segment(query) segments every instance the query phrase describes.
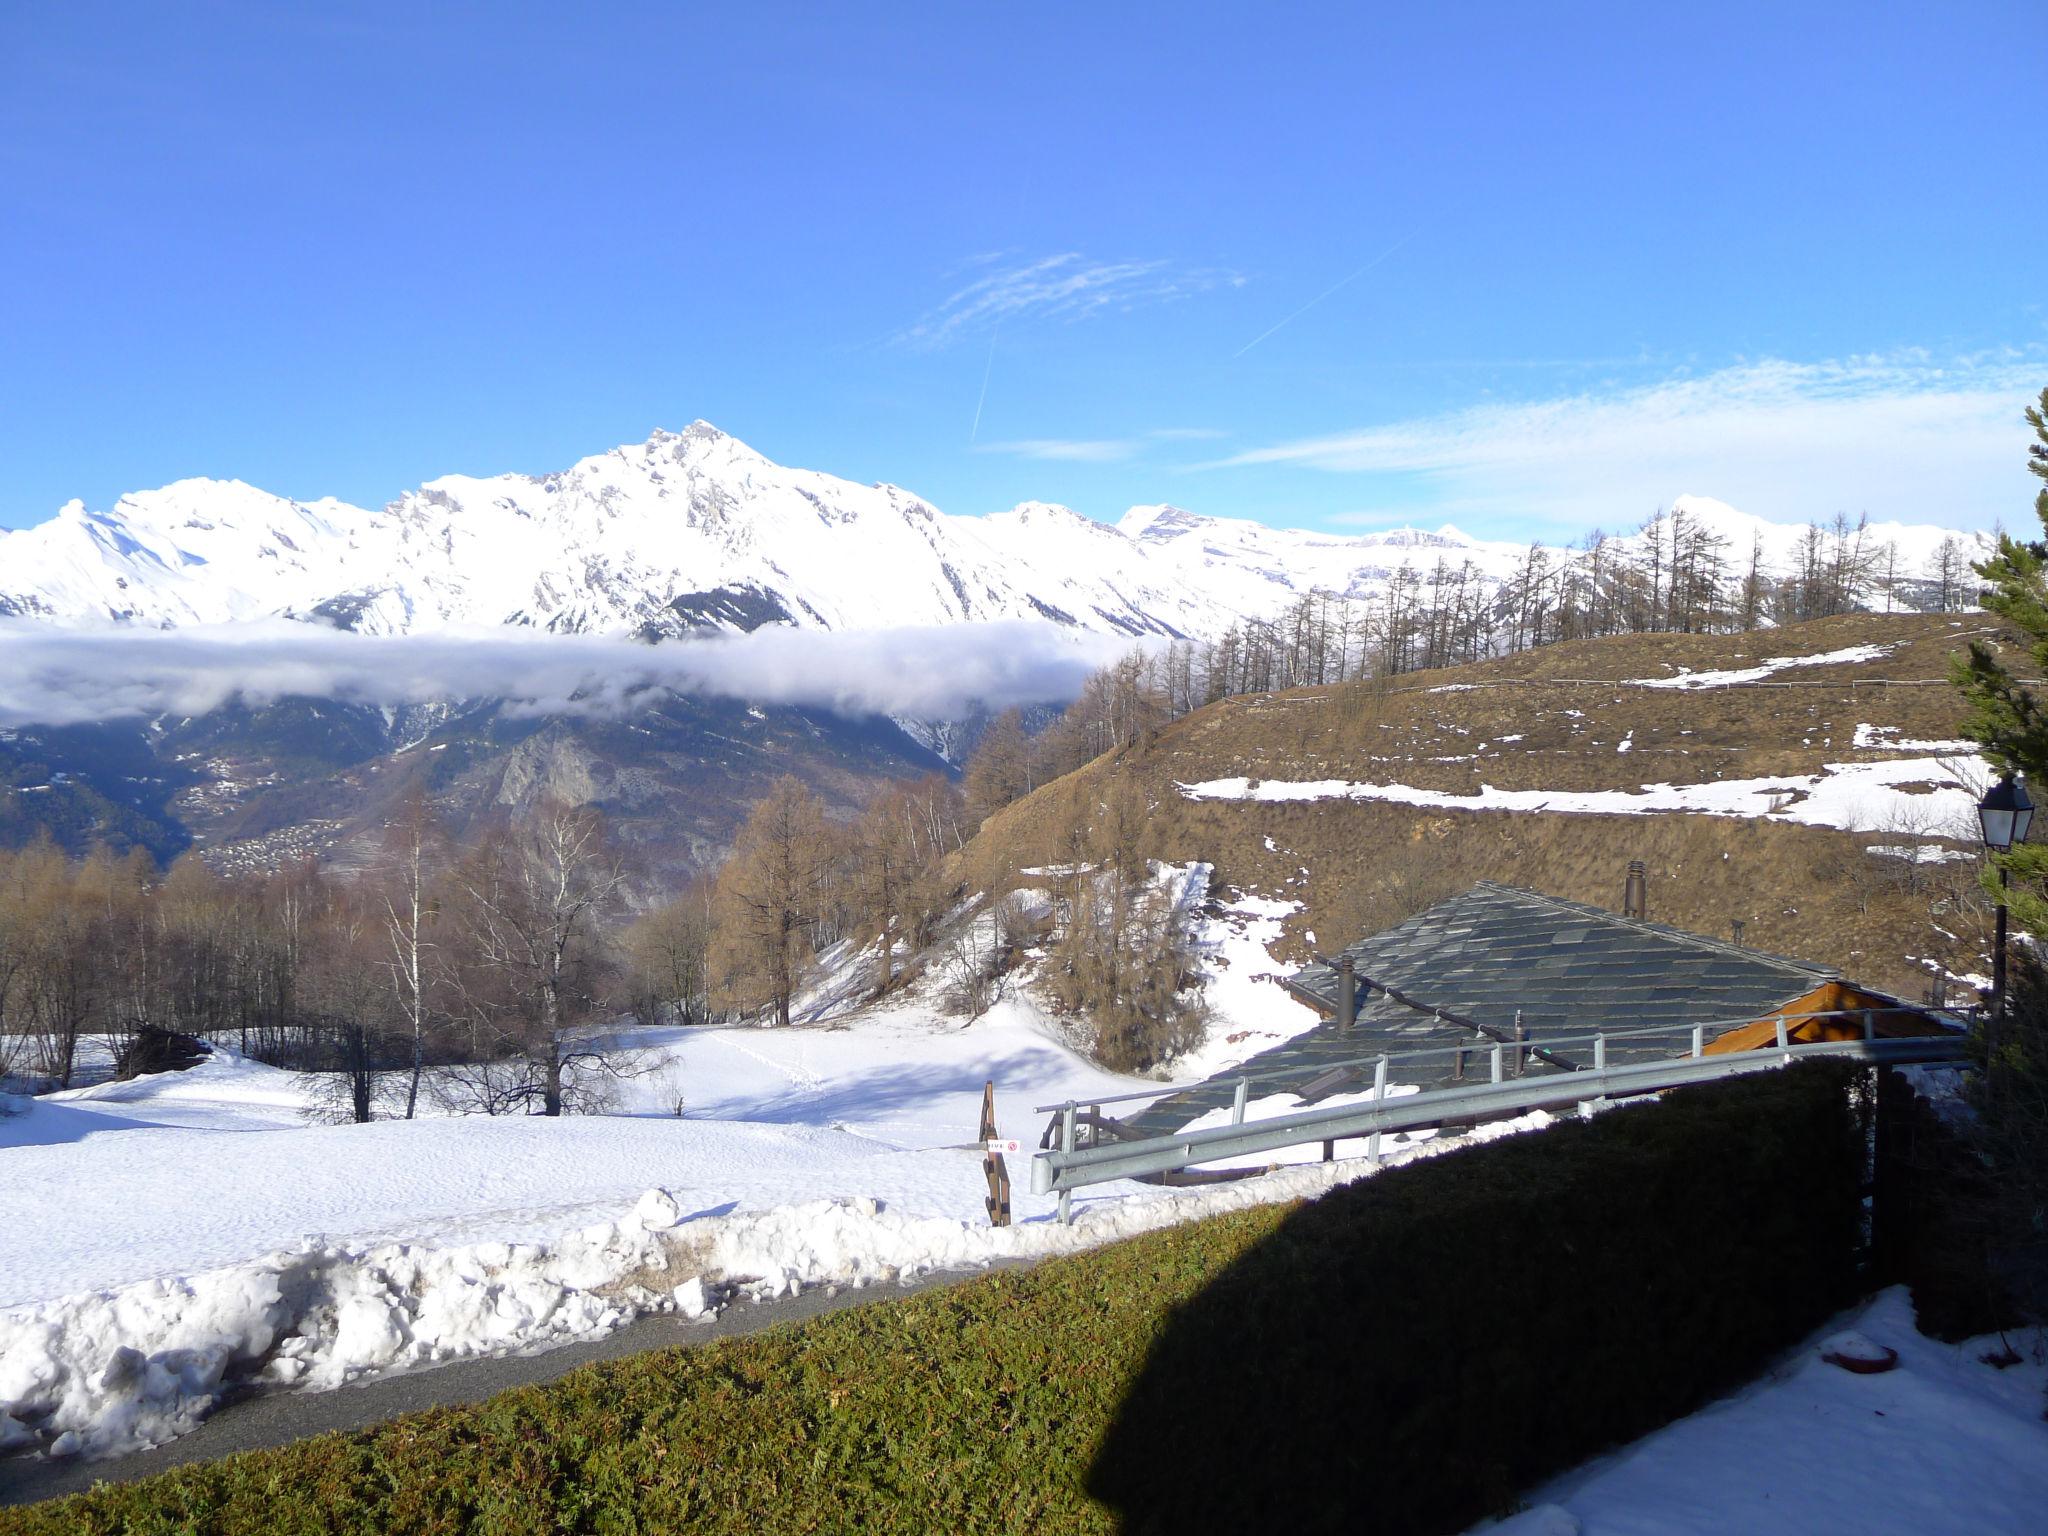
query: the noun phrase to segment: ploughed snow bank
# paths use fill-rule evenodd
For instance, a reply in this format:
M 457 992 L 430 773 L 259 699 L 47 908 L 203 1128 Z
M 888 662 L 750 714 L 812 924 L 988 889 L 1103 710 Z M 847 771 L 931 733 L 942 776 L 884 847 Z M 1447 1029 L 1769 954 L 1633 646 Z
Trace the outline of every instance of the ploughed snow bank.
M 1963 781 L 1977 764 L 1974 758 L 1921 757 L 1874 762 L 1825 764 L 1819 773 L 1681 784 L 1658 783 L 1631 790 L 1503 789 L 1484 784 L 1473 794 L 1343 780 L 1290 781 L 1223 778 L 1179 785 L 1186 798 L 1280 803 L 1345 799 L 1473 811 L 1539 811 L 1561 814 L 1647 815 L 1673 812 L 1776 820 L 1857 832 L 1881 831 L 1908 825 L 1967 833 L 1979 791 Z
M 0 1451 L 43 1447 L 53 1454 L 107 1455 L 160 1443 L 192 1429 L 231 1387 L 322 1389 L 381 1373 L 477 1356 L 523 1352 L 601 1334 L 644 1312 L 669 1311 L 694 1320 L 738 1299 L 764 1299 L 823 1284 L 860 1286 L 929 1272 L 1071 1252 L 1204 1215 L 1315 1194 L 1373 1171 L 1355 1160 L 1280 1170 L 1232 1185 L 1128 1196 L 1089 1204 L 1065 1227 L 1041 1218 L 1000 1230 L 957 1217 L 913 1214 L 865 1197 L 813 1200 L 765 1210 L 690 1217 L 667 1190 L 650 1189 L 622 1216 L 542 1242 L 306 1244 L 244 1264 L 55 1299 L 0 1313 Z M 1382 1167 L 1449 1148 L 1441 1143 L 1392 1151 Z M 1548 1123 L 1538 1114 L 1494 1132 Z

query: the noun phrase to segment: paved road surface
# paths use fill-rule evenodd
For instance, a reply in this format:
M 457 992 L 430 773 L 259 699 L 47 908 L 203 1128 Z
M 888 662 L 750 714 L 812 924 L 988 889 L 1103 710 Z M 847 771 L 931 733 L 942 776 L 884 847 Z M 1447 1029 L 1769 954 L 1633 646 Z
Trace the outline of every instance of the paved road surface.
M 512 1387 L 552 1380 L 582 1365 L 677 1344 L 698 1344 L 856 1305 L 887 1302 L 931 1286 L 955 1283 L 972 1276 L 956 1272 L 934 1275 L 912 1283 L 843 1290 L 831 1297 L 822 1288 L 768 1303 L 730 1305 L 710 1322 L 688 1323 L 672 1316 L 646 1316 L 599 1340 L 562 1347 L 533 1355 L 464 1361 L 329 1391 L 259 1395 L 222 1408 L 192 1433 L 158 1449 L 100 1461 L 0 1458 L 0 1506 L 21 1504 L 89 1489 L 96 1481 L 129 1482 L 183 1464 L 281 1444 L 330 1431 L 363 1429 L 420 1409 L 480 1401 Z

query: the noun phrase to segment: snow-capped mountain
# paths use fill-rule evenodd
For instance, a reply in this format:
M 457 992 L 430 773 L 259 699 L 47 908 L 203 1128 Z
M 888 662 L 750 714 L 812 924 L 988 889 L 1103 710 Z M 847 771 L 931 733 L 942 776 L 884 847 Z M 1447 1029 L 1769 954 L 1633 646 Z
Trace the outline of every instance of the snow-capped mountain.
M 441 477 L 376 510 L 331 500 L 299 504 L 236 481 L 184 480 L 92 512 L 75 500 L 40 526 L 0 535 L 0 615 L 173 626 L 283 615 L 384 634 L 506 623 L 574 631 L 673 632 L 707 625 L 740 630 L 775 623 L 839 630 L 1031 617 L 1110 634 L 1210 636 L 1243 619 L 1271 617 L 1305 591 L 1371 596 L 1402 569 L 1471 563 L 1485 581 L 1505 581 L 1525 564 L 1526 546 L 1474 539 L 1451 527 L 1338 537 L 1154 506 L 1134 508 L 1114 526 L 1038 501 L 985 517 L 946 515 L 906 490 L 783 467 L 700 421 L 543 476 Z M 1704 497 L 1681 497 L 1675 505 L 1726 538 L 1731 560 L 1746 560 L 1754 536 L 1764 539 L 1768 563 L 1789 570 L 1805 530 L 1766 523 Z M 1919 574 L 1946 534 L 1939 528 L 1882 526 L 1869 537 L 1898 544 L 1900 573 Z

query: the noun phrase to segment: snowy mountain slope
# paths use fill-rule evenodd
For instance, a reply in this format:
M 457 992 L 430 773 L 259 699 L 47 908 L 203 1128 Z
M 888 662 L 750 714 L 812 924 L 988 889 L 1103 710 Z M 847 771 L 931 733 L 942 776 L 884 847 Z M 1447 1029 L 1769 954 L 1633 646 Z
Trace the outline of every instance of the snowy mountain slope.
M 126 496 L 103 512 L 72 502 L 45 524 L 0 536 L 0 615 L 171 626 L 285 614 L 381 634 L 512 623 L 559 630 L 673 632 L 705 625 L 745 630 L 770 622 L 834 630 L 1035 617 L 1102 634 L 1210 636 L 1243 619 L 1268 618 L 1308 590 L 1370 596 L 1401 570 L 1470 563 L 1489 582 L 1507 580 L 1528 557 L 1524 545 L 1473 539 L 1453 528 L 1334 537 L 1158 506 L 1134 508 L 1114 526 L 1038 501 L 986 517 L 949 516 L 895 485 L 861 486 L 826 474 L 780 466 L 701 421 L 542 476 L 440 477 L 374 511 L 331 500 L 301 504 L 234 481 L 190 480 Z M 1777 568 L 1791 566 L 1805 530 L 1765 523 L 1705 497 L 1682 497 L 1673 505 L 1725 536 L 1731 561 L 1744 561 L 1756 536 Z M 1947 533 L 1939 528 L 1884 526 L 1870 537 L 1898 543 L 1901 572 L 1921 572 Z
M 771 621 L 834 630 L 981 620 L 1054 618 L 1088 630 L 1134 634 L 1180 632 L 1204 611 L 1202 598 L 1152 571 L 1146 553 L 1114 531 L 1060 508 L 1029 506 L 989 520 L 947 517 L 907 492 L 774 465 L 736 440 L 702 423 L 585 460 L 558 475 L 438 478 L 375 512 L 330 501 L 307 507 L 234 482 L 190 481 L 124 498 L 103 514 L 70 503 L 52 522 L 0 537 L 0 611 L 73 622 L 112 619 L 172 625 L 278 615 L 323 619 L 371 633 L 403 633 L 462 625 L 523 624 L 568 631 L 676 630 L 706 624 L 746 630 Z

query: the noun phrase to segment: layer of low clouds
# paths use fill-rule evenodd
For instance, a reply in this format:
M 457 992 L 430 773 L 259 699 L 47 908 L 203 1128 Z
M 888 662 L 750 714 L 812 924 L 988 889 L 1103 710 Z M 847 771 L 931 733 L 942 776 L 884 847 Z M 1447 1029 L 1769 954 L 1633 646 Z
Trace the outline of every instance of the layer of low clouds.
M 1921 354 L 1811 363 L 1761 359 L 1709 372 L 1534 401 L 1500 402 L 1245 450 L 1208 467 L 1299 466 L 1386 481 L 1366 489 L 1375 508 L 1345 520 L 1378 523 L 1394 518 L 1449 518 L 1579 528 L 1633 522 L 1681 494 L 1709 495 L 1775 521 L 1788 522 L 1867 512 L 1873 519 L 1983 527 L 2000 517 L 2022 521 L 2031 496 L 2023 467 L 2028 437 L 2021 411 L 2048 382 L 2048 357 L 2006 353 L 1940 364 Z
M 992 709 L 1072 700 L 1088 674 L 1125 650 L 1129 643 L 1022 621 L 848 632 L 768 628 L 745 635 L 708 635 L 650 645 L 623 638 L 487 628 L 404 636 L 365 636 L 285 619 L 168 630 L 125 628 L 72 629 L 31 623 L 0 623 L 0 725 L 61 725 L 171 715 L 199 715 L 235 699 L 258 705 L 293 695 L 380 706 L 460 699 L 498 698 L 531 713 L 602 713 L 628 710 L 652 690 L 822 708 L 848 714 L 957 719 L 975 705 Z
M 1242 286 L 1244 278 L 1226 269 L 1198 267 L 1161 259 L 1097 260 L 1073 251 L 1019 261 L 1003 257 L 984 257 L 975 264 L 980 273 L 954 291 L 895 339 L 920 349 L 939 349 L 964 338 L 989 334 L 1004 325 L 1029 319 L 1080 320 L 1103 312 L 1171 302 L 1224 287 Z

